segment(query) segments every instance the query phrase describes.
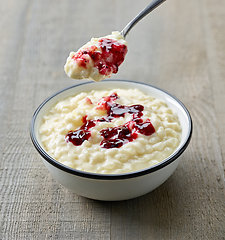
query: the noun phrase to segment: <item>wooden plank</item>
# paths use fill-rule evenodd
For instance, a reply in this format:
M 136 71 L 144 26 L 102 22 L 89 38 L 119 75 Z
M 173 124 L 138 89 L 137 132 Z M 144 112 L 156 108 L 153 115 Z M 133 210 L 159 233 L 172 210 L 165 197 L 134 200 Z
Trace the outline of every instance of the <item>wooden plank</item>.
M 78 196 L 57 183 L 46 170 L 29 139 L 29 126 L 32 114 L 36 108 L 46 97 L 63 88 L 79 82 L 68 78 L 63 71 L 65 60 L 71 50 L 76 50 L 93 36 L 104 36 L 114 30 L 120 30 L 141 10 L 150 2 L 146 0 L 134 1 L 103 1 L 59 1 L 23 0 L 18 3 L 14 0 L 4 1 L 0 0 L 0 36 L 1 40 L 0 53 L 0 121 L 1 125 L 0 138 L 0 190 L 0 239 L 154 239 L 225 239 L 225 191 L 224 176 L 225 136 L 224 79 L 225 75 L 224 60 L 225 37 L 223 33 L 224 28 L 225 2 L 221 0 L 216 4 L 208 0 L 202 1 L 171 0 L 166 2 L 139 23 L 127 36 L 129 51 L 126 59 L 115 78 L 131 79 L 155 85 L 164 89 L 178 97 L 189 108 L 194 124 L 194 129 L 192 141 L 175 173 L 161 187 L 144 196 L 133 200 L 118 202 L 100 202 Z

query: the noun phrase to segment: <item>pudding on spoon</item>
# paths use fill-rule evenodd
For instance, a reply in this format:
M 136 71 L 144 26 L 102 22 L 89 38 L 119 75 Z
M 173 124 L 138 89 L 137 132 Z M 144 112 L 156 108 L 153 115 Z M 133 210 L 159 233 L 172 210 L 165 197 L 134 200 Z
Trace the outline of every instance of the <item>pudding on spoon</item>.
M 120 32 L 112 32 L 112 34 L 101 38 L 92 38 L 90 42 L 81 47 L 77 52 L 71 52 L 68 58 L 64 67 L 65 72 L 70 78 L 77 79 L 86 79 L 88 78 L 98 82 L 106 78 L 110 78 L 112 74 L 118 73 L 118 68 L 123 61 L 127 52 L 127 43 L 123 37 Z
M 68 58 L 64 67 L 65 72 L 70 78 L 77 79 L 86 79 L 88 78 L 98 82 L 106 78 L 110 78 L 112 74 L 118 73 L 118 68 L 124 60 L 125 56 L 127 52 L 127 42 L 125 41 L 125 37 L 134 26 L 145 16 L 152 11 L 166 0 L 153 0 L 150 4 L 145 7 L 133 20 L 129 22 L 121 32 L 112 32 L 112 34 L 101 38 L 92 38 L 90 42 L 81 47 L 77 52 L 71 52 Z

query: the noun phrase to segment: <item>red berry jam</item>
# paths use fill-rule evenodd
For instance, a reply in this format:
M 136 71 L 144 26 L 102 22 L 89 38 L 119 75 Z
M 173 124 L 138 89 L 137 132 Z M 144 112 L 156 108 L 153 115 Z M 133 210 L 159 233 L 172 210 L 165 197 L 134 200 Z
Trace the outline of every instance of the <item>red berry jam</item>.
M 98 43 L 101 50 L 102 51 L 97 51 L 97 47 L 96 46 L 92 46 L 84 50 L 80 50 L 71 58 L 78 62 L 78 66 L 82 67 L 87 68 L 87 64 L 89 61 L 88 55 L 94 62 L 94 66 L 98 69 L 100 74 L 105 75 L 111 75 L 112 73 L 116 73 L 118 72 L 118 68 L 124 60 L 126 54 L 128 50 L 126 45 L 122 44 L 117 41 L 112 39 L 103 38 L 98 41 Z
M 128 124 L 123 125 L 118 127 L 104 129 L 100 131 L 101 135 L 104 139 L 101 141 L 100 146 L 104 148 L 118 148 L 127 143 L 137 138 L 138 136 L 137 132 L 133 132 L 132 129 L 129 128 Z
M 96 125 L 96 124 L 94 120 L 87 120 L 87 116 L 86 116 L 81 120 L 83 120 L 83 124 L 79 129 L 74 131 L 70 131 L 66 136 L 65 140 L 67 141 L 65 142 L 71 142 L 76 146 L 81 146 L 84 141 L 89 139 L 91 136 L 91 132 L 88 130 Z
M 92 132 L 88 131 L 82 129 L 81 129 L 74 131 L 70 131 L 66 136 L 66 142 L 71 142 L 76 146 L 81 146 L 84 141 L 89 139 L 91 135 L 91 133 Z
M 90 129 L 94 127 L 98 122 L 111 122 L 114 118 L 124 117 L 126 113 L 132 115 L 132 120 L 123 125 L 112 128 L 112 127 L 107 128 L 100 131 L 100 133 L 103 139 L 99 145 L 103 148 L 118 148 L 129 142 L 135 140 L 138 136 L 138 134 L 149 136 L 155 132 L 154 127 L 149 118 L 145 121 L 141 118 L 143 115 L 144 106 L 140 105 L 134 105 L 130 106 L 120 105 L 114 101 L 119 98 L 117 94 L 114 93 L 109 96 L 103 98 L 99 100 L 98 105 L 95 109 L 98 109 L 107 111 L 107 116 L 96 120 L 87 120 L 87 115 L 83 119 L 83 124 L 78 130 L 74 131 L 70 131 L 66 136 L 66 141 L 71 142 L 76 146 L 82 145 L 83 142 L 91 137 Z

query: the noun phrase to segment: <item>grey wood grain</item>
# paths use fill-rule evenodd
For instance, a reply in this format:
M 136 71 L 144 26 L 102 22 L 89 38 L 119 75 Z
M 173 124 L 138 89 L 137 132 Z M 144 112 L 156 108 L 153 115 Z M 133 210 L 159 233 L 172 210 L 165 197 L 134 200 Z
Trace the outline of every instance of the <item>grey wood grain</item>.
M 46 170 L 29 139 L 29 126 L 32 115 L 38 105 L 47 97 L 57 91 L 78 82 L 67 77 L 62 69 L 69 52 L 78 48 L 92 37 L 104 36 L 114 30 L 120 30 L 141 10 L 150 2 L 146 0 L 131 1 L 99 1 L 76 1 L 10 0 L 6 1 L 0 0 L 0 157 L 0 239 L 155 239 L 225 239 L 225 180 L 224 176 L 225 160 L 225 52 L 225 1 L 193 0 L 168 0 L 156 10 L 142 20 L 127 36 L 129 51 L 126 59 L 115 78 L 129 79 L 148 83 L 162 88 L 178 97 L 188 108 L 193 118 L 194 128 L 192 140 L 184 155 L 181 163 L 171 177 L 161 186 L 149 194 L 132 200 L 119 202 L 100 202 L 80 197 L 57 183 Z

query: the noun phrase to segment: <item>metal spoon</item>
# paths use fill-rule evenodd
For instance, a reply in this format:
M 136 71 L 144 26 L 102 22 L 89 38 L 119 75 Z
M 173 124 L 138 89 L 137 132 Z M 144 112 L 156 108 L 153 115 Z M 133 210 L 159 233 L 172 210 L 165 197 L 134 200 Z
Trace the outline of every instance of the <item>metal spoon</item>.
M 146 7 L 132 20 L 127 24 L 121 32 L 121 35 L 125 38 L 129 31 L 144 17 L 149 13 L 152 11 L 165 1 L 167 0 L 154 0 Z

